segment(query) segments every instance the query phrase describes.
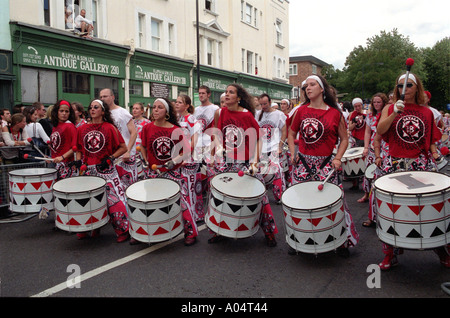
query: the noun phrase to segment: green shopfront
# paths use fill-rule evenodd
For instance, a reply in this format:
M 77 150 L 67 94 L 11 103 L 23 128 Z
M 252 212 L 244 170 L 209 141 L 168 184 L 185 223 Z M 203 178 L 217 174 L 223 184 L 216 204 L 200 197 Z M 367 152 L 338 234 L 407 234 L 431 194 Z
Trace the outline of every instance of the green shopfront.
M 17 23 L 11 23 L 11 30 L 13 49 L 13 67 L 16 78 L 14 89 L 14 104 L 30 105 L 37 100 L 46 105 L 54 104 L 58 99 L 65 99 L 71 102 L 78 101 L 86 107 L 92 99 L 97 98 L 102 88 L 110 88 L 114 91 L 117 104 L 124 105 L 125 97 L 125 61 L 129 51 L 129 47 L 113 45 L 106 42 L 85 40 L 61 31 Z

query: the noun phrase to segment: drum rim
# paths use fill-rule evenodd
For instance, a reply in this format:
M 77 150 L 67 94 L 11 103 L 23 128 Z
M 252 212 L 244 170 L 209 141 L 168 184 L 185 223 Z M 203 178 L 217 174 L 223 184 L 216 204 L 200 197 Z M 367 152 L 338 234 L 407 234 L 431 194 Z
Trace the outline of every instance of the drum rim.
M 74 176 L 72 177 L 59 180 L 53 185 L 53 191 L 55 192 L 67 194 L 76 194 L 90 192 L 95 191 L 101 189 L 106 186 L 106 180 L 102 178 L 97 176 L 84 175 L 82 176 Z M 68 180 L 72 180 L 75 178 L 85 178 L 87 177 L 92 178 L 96 178 L 103 181 L 103 185 L 100 186 L 93 189 L 86 190 L 72 191 L 64 191 L 56 189 L 55 190 L 55 185 L 56 185 L 62 181 Z
M 212 182 L 214 179 L 222 174 L 229 173 L 238 175 L 237 174 L 239 173 L 235 172 L 222 172 L 218 174 L 217 174 L 211 179 L 210 186 L 211 190 L 213 189 L 222 195 L 223 195 L 230 198 L 237 199 L 241 199 L 250 200 L 259 198 L 263 197 L 266 193 L 267 191 L 265 186 L 263 182 L 262 182 L 257 178 L 253 176 L 249 175 L 246 176 L 253 178 L 262 184 L 262 185 L 264 189 L 263 193 L 259 195 L 250 197 L 246 197 L 234 196 L 219 190 L 215 187 L 214 187 Z
M 360 158 L 364 157 L 363 155 L 363 151 L 360 151 L 362 152 L 357 154 L 353 154 L 346 156 L 346 154 L 347 152 L 353 149 L 360 149 L 364 150 L 364 147 L 354 147 L 347 149 L 344 153 L 341 159 L 343 161 L 351 160 L 356 158 Z
M 178 192 L 171 196 L 167 198 L 149 201 L 143 201 L 137 200 L 134 198 L 129 197 L 127 193 L 130 188 L 132 185 L 125 190 L 125 196 L 127 200 L 130 200 L 134 202 L 146 204 L 149 203 L 155 203 L 166 202 L 175 198 L 178 196 L 182 197 L 181 196 L 181 187 L 176 181 L 166 178 L 158 178 L 157 176 L 157 178 L 141 180 L 137 182 L 133 183 L 133 185 L 138 183 L 142 183 L 146 181 L 151 181 L 155 179 L 159 179 L 171 181 L 172 182 L 178 186 Z
M 341 191 L 340 197 L 335 201 L 324 206 L 319 207 L 310 209 L 300 209 L 296 207 L 292 207 L 283 202 L 283 195 L 290 189 L 296 185 L 294 185 L 293 185 L 284 191 L 282 195 L 280 200 L 282 204 L 282 206 L 284 206 L 290 209 L 291 210 L 312 211 L 321 210 L 327 207 L 335 205 L 340 201 L 342 201 L 344 196 L 344 193 L 340 187 L 332 183 L 327 182 L 327 184 L 333 185 L 334 186 L 340 189 Z M 310 182 L 314 182 L 320 184 L 323 182 L 319 181 L 307 181 Z M 306 183 L 308 182 L 301 182 L 303 183 L 298 183 L 297 185 Z
M 443 174 L 439 172 L 429 171 L 402 171 L 400 172 L 395 172 L 387 174 L 381 176 L 373 183 L 373 187 L 376 192 L 382 192 L 386 194 L 394 194 L 398 196 L 399 197 L 416 197 L 419 195 L 428 195 L 440 193 L 449 191 L 450 189 L 450 185 L 447 187 L 439 190 L 427 192 L 421 192 L 420 194 L 414 193 L 405 193 L 393 192 L 382 189 L 381 188 L 376 186 L 377 182 L 379 185 L 380 181 L 379 180 L 386 176 L 389 176 L 393 174 L 406 172 L 421 173 L 431 173 L 440 175 L 444 175 Z
M 24 169 L 16 169 L 8 172 L 9 175 L 16 177 L 30 177 L 30 178 L 34 177 L 38 177 L 50 175 L 57 173 L 57 170 L 54 168 L 26 168 Z M 52 170 L 45 173 L 36 175 L 24 175 L 14 174 L 13 172 L 21 170 L 28 170 L 30 169 L 39 169 Z

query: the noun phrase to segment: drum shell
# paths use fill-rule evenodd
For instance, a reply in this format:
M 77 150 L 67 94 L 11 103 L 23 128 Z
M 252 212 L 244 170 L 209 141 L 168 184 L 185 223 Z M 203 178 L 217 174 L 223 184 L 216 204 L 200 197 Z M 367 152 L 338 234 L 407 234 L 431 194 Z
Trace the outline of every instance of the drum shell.
M 62 230 L 70 232 L 82 232 L 91 231 L 99 228 L 105 225 L 109 222 L 109 217 L 107 205 L 106 182 L 104 179 L 96 176 L 79 176 L 60 180 L 56 182 L 53 188 L 55 199 L 55 225 Z M 68 183 L 79 185 L 80 190 L 74 189 L 68 189 Z
M 52 188 L 57 176 L 57 170 L 52 168 L 28 168 L 26 169 L 14 170 L 9 172 L 10 209 L 12 212 L 23 213 L 37 213 L 43 208 L 50 210 L 54 210 L 54 200 Z
M 286 197 L 290 195 L 294 195 L 298 196 L 299 200 L 310 200 L 313 198 L 304 191 L 305 187 L 311 187 L 310 191 L 318 190 L 318 186 L 323 182 L 311 181 L 294 185 L 284 192 L 281 199 L 284 215 L 284 220 L 286 227 L 286 240 L 289 246 L 297 251 L 314 254 L 327 252 L 334 250 L 344 244 L 347 238 L 344 207 L 342 190 L 336 185 L 329 183 L 325 184 L 321 194 L 326 200 L 327 196 L 326 192 L 327 187 L 334 187 L 334 191 L 340 191 L 341 195 L 333 202 L 329 202 L 323 206 L 315 208 L 301 208 L 288 205 Z
M 363 153 L 364 147 L 354 147 L 356 148 L 351 148 L 347 150 L 344 154 L 342 158 L 342 167 L 345 177 L 350 178 L 355 178 L 363 176 L 365 172 L 366 168 L 365 159 L 364 161 Z
M 207 214 L 205 218 L 205 223 L 211 231 L 223 236 L 236 239 L 249 237 L 257 233 L 259 229 L 259 219 L 263 207 L 262 200 L 265 193 L 265 186 L 259 180 L 254 177 L 246 175 L 239 177 L 237 173 L 222 173 L 214 177 L 211 182 L 209 201 Z M 221 177 L 230 177 L 237 181 L 242 182 L 244 188 L 253 186 L 258 189 L 253 196 L 240 196 L 232 195 L 224 189 L 219 189 L 217 186 Z
M 174 181 L 167 179 L 159 178 L 140 180 L 127 188 L 126 194 L 129 213 L 130 231 L 130 236 L 141 242 L 150 243 L 162 242 L 173 238 L 180 234 L 183 229 L 183 222 L 180 201 L 181 196 L 179 185 Z M 168 184 L 177 189 L 172 193 L 168 194 L 168 197 L 163 197 L 149 201 L 138 199 L 135 191 L 152 191 L 157 188 L 164 189 Z
M 450 243 L 450 186 L 443 187 L 441 191 L 437 191 L 428 193 L 414 193 L 408 194 L 385 191 L 379 182 L 374 182 L 374 190 L 377 207 L 377 234 L 381 241 L 396 247 L 411 249 L 430 249 L 440 247 Z M 420 173 L 429 173 L 434 174 L 433 172 L 417 171 L 410 171 L 413 175 Z M 378 180 L 383 180 L 394 174 L 390 174 L 379 178 Z M 442 174 L 438 174 L 445 178 L 449 177 Z

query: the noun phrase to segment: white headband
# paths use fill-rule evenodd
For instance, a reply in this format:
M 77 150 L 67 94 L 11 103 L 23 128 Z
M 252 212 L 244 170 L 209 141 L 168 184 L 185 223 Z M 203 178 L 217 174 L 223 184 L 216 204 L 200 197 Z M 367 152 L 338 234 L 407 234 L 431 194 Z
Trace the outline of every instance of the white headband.
M 290 105 L 290 101 L 287 99 L 282 99 L 282 101 L 285 101 L 288 105 L 289 106 Z
M 92 102 L 98 102 L 101 106 L 104 111 L 105 109 L 104 105 L 102 101 L 98 99 L 96 99 Z
M 321 80 L 318 76 L 314 75 L 311 75 L 310 77 L 309 75 L 305 81 L 309 79 L 313 79 L 317 81 L 323 90 L 324 88 L 324 86 Z
M 361 98 L 355 98 L 352 100 L 352 104 L 353 106 L 358 103 L 364 104 L 363 103 L 363 102 Z
M 159 98 L 155 100 L 155 102 L 158 101 L 162 103 L 165 107 L 168 114 L 169 114 L 169 106 L 167 102 L 163 99 L 161 98 Z
M 415 75 L 410 73 L 408 78 L 411 79 L 417 86 L 417 81 L 415 76 L 413 76 Z M 406 74 L 405 74 L 401 76 L 400 77 L 398 81 L 399 84 L 400 80 L 402 80 L 406 78 Z

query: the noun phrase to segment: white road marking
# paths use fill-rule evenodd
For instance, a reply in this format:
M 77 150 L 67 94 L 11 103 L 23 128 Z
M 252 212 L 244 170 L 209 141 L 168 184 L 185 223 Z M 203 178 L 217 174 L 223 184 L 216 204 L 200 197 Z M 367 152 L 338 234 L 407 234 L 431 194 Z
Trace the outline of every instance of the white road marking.
M 79 276 L 74 279 L 80 283 L 114 268 L 118 267 L 122 265 L 137 259 L 148 254 L 166 246 L 183 238 L 184 238 L 184 235 L 178 235 L 177 237 L 171 240 L 159 243 L 137 252 L 128 256 L 92 270 Z M 48 297 L 53 295 L 65 289 L 69 288 L 67 281 L 66 281 L 32 296 L 30 297 Z M 197 228 L 199 232 L 207 227 L 205 224 Z

